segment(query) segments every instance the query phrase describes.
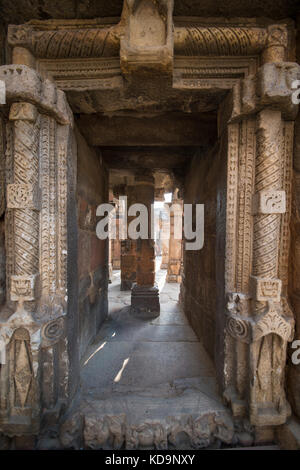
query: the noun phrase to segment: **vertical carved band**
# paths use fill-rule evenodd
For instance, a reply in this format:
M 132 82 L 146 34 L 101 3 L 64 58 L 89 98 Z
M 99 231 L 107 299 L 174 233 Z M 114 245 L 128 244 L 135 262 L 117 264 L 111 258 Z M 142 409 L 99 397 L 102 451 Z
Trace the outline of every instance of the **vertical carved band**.
M 39 270 L 39 215 L 34 204 L 35 195 L 38 191 L 39 175 L 39 156 L 38 158 L 39 144 L 40 118 L 35 107 L 28 103 L 14 103 L 11 108 L 9 119 L 14 122 L 13 131 L 13 150 L 14 154 L 13 167 L 13 174 L 14 184 L 9 185 L 7 195 L 9 209 L 14 209 L 13 213 L 14 225 L 14 276 L 11 277 L 11 297 L 13 301 L 20 297 L 28 300 L 33 297 L 33 290 L 32 277 L 38 274 Z
M 263 191 L 270 191 L 270 198 L 273 192 L 281 189 L 281 167 L 282 145 L 282 129 L 281 114 L 279 111 L 263 110 L 258 117 L 257 140 L 257 154 L 256 165 L 255 188 L 257 194 Z M 280 216 L 276 213 L 262 214 L 260 213 L 255 215 L 254 220 L 253 262 L 253 275 L 258 277 L 275 279 L 278 275 L 278 240 L 280 221 Z
M 237 193 L 238 171 L 239 149 L 239 124 L 230 124 L 228 127 L 228 159 L 227 182 L 227 206 L 226 229 L 226 247 L 225 286 L 227 292 L 234 291 L 236 288 L 236 238 L 237 224 L 236 220 L 237 210 Z

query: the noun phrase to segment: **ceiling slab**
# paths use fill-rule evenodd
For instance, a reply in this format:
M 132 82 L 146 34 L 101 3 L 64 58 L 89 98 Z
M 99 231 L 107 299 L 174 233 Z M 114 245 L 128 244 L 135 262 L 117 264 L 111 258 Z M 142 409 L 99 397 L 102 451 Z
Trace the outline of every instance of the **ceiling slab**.
M 210 146 L 215 142 L 217 133 L 216 124 L 216 116 L 212 114 L 202 115 L 169 113 L 164 115 L 160 115 L 150 118 L 145 118 L 129 116 L 124 117 L 118 116 L 109 117 L 96 115 L 80 115 L 76 120 L 78 127 L 90 145 L 99 147 L 108 146 L 110 147 L 119 146 L 197 146 L 206 147 Z

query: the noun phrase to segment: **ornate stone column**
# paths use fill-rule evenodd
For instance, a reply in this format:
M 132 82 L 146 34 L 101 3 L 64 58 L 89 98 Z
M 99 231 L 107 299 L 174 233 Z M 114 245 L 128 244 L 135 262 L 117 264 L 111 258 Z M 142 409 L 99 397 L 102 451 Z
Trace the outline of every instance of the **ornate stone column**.
M 252 376 L 250 384 L 250 415 L 252 423 L 257 425 L 272 424 L 281 424 L 285 421 L 290 412 L 285 396 L 284 385 L 284 376 L 287 341 L 292 340 L 292 329 L 289 320 L 291 316 L 286 299 L 282 297 L 282 281 L 279 277 L 280 232 L 281 214 L 286 213 L 286 194 L 283 188 L 282 174 L 283 144 L 283 128 L 281 112 L 269 109 L 260 112 L 257 117 L 257 128 L 256 135 L 257 153 L 255 169 L 255 188 L 254 203 L 252 289 L 254 317 L 255 325 L 253 329 L 253 341 L 250 346 L 250 368 Z
M 131 304 L 131 310 L 133 314 L 143 318 L 150 318 L 159 316 L 160 311 L 159 294 L 158 288 L 155 284 L 155 254 L 154 241 L 151 237 L 151 205 L 154 204 L 154 177 L 150 171 L 146 170 L 137 174 L 135 178 L 135 182 L 138 200 L 138 203 L 145 205 L 148 211 L 148 239 L 139 239 L 136 241 L 137 259 L 137 265 L 136 284 L 132 287 Z
M 181 274 L 182 252 L 182 240 L 177 238 L 176 237 L 175 228 L 175 224 L 178 223 L 179 219 L 182 218 L 183 205 L 181 199 L 174 198 L 172 202 L 168 205 L 171 209 L 170 214 L 170 232 L 169 247 L 168 270 L 167 275 L 166 282 L 173 283 L 181 283 Z
M 136 268 L 137 270 L 136 261 L 136 240 L 128 239 L 121 241 L 121 290 L 126 291 L 131 289 L 133 285 L 136 281 Z M 127 206 L 129 207 L 135 203 L 136 197 L 136 190 L 134 186 L 127 186 L 127 192 L 126 190 L 127 200 Z M 134 217 L 130 216 L 127 216 L 127 228 Z
M 27 435 L 32 436 L 39 434 L 41 420 L 57 419 L 63 402 L 67 402 L 70 389 L 68 343 L 71 333 L 66 326 L 65 318 L 68 310 L 67 267 L 68 242 L 67 235 L 67 209 L 72 185 L 68 186 L 68 175 L 73 171 L 71 153 L 69 145 L 71 117 L 63 92 L 58 91 L 52 83 L 42 79 L 34 70 L 22 65 L 0 66 L 0 79 L 5 81 L 7 93 L 7 103 L 10 107 L 6 129 L 6 202 L 5 225 L 6 251 L 6 276 L 7 284 L 5 305 L 0 309 L 0 342 L 3 360 L 0 371 L 0 431 L 7 436 Z M 75 362 L 75 352 L 70 360 Z
M 293 339 L 294 321 L 287 294 L 289 243 L 289 224 L 291 208 L 291 186 L 293 139 L 293 122 L 297 109 L 291 98 L 292 90 L 290 85 L 300 71 L 295 63 L 277 62 L 264 64 L 258 71 L 256 77 L 251 77 L 241 83 L 239 104 L 234 103 L 234 112 L 229 126 L 228 171 L 227 243 L 226 260 L 228 264 L 226 275 L 226 286 L 228 294 L 226 352 L 226 386 L 225 397 L 230 400 L 234 416 L 241 417 L 249 413 L 250 423 L 258 428 L 283 424 L 291 412 L 285 393 L 285 372 L 287 343 Z M 274 52 L 279 45 L 271 43 L 269 53 Z M 244 174 L 245 158 L 250 162 Z M 251 145 L 250 150 L 246 152 L 248 138 Z

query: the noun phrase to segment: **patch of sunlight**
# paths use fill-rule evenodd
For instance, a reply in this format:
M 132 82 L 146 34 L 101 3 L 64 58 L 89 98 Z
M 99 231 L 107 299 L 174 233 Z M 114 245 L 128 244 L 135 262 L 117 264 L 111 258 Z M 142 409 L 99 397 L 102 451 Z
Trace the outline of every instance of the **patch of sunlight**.
M 114 382 L 119 382 L 122 376 L 123 372 L 127 365 L 129 361 L 129 358 L 128 358 L 124 360 L 123 363 L 122 367 L 114 379 Z
M 102 343 L 88 358 L 84 363 L 83 366 L 87 365 L 88 362 L 103 348 L 107 343 L 106 341 Z

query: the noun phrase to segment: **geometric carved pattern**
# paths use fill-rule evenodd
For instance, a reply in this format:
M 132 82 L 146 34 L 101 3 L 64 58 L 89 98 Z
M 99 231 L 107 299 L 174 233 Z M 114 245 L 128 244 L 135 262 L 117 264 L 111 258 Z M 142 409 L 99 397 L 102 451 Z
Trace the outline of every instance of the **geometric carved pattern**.
M 39 175 L 39 159 L 38 152 L 39 144 L 40 114 L 35 123 L 30 120 L 14 120 L 14 184 L 28 185 L 29 184 L 34 188 L 38 187 Z M 39 214 L 31 208 L 26 207 L 21 209 L 14 209 L 14 247 L 15 267 L 14 274 L 23 275 L 29 275 L 36 274 L 39 270 Z M 30 117 L 34 112 L 30 106 Z M 31 200 L 34 201 L 34 196 Z
M 259 301 L 263 301 L 272 300 L 275 302 L 280 302 L 282 281 L 278 279 L 271 279 L 263 278 L 251 277 L 253 290 L 252 292 L 253 298 Z
M 36 275 L 27 276 L 23 276 L 13 275 L 11 277 L 11 300 L 14 301 L 24 300 L 25 301 L 30 301 L 34 300 L 35 296 L 34 292 Z
M 65 327 L 64 318 L 60 317 L 56 319 L 51 321 L 42 327 L 42 337 L 43 341 L 42 346 L 45 347 L 49 347 L 57 343 L 62 337 L 64 333 L 64 325 Z
M 275 191 L 262 191 L 258 193 L 254 196 L 253 213 L 256 214 L 258 213 L 263 214 L 278 214 L 286 212 L 286 196 L 285 191 L 279 190 Z
M 15 355 L 16 353 L 15 362 L 14 381 L 17 394 L 16 399 L 16 404 L 20 403 L 21 407 L 24 408 L 26 404 L 31 385 L 33 374 L 27 343 L 27 341 L 23 340 L 16 340 L 15 343 Z
M 206 26 L 196 26 L 176 27 L 174 37 L 174 47 L 176 55 L 187 56 L 203 56 L 210 55 L 231 56 L 256 55 L 262 50 L 266 42 L 267 34 L 265 28 L 248 28 L 225 26 Z
M 29 183 L 19 183 L 15 184 L 11 184 L 7 185 L 7 207 L 11 209 L 24 209 L 26 208 L 38 210 L 39 199 L 38 195 L 38 191 L 36 187 L 35 188 Z
M 281 115 L 279 111 L 265 110 L 258 115 L 257 144 L 256 173 L 255 180 L 255 188 L 257 193 L 268 191 L 278 191 L 281 187 L 281 158 L 282 128 Z M 267 214 L 257 214 L 254 218 L 253 264 L 253 274 L 258 277 L 269 278 L 277 278 L 278 272 L 278 241 L 280 222 L 280 216 L 275 213 Z
M 274 333 L 279 336 L 285 341 L 291 341 L 293 337 L 293 320 L 286 318 L 279 313 L 281 309 L 280 304 L 278 305 L 272 302 L 268 302 L 268 307 L 266 313 L 262 315 L 253 327 L 253 341 L 256 341 L 265 336 L 271 333 Z

